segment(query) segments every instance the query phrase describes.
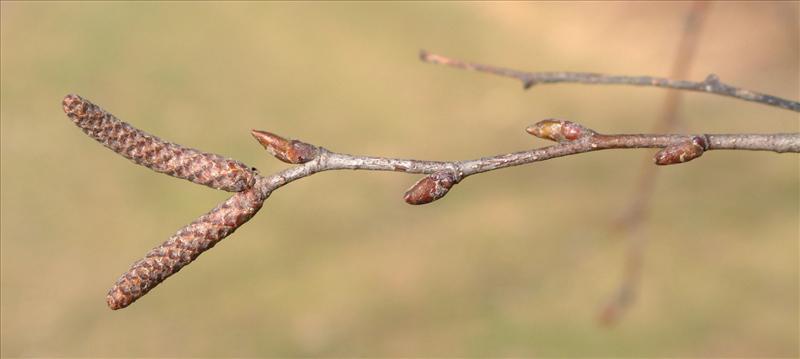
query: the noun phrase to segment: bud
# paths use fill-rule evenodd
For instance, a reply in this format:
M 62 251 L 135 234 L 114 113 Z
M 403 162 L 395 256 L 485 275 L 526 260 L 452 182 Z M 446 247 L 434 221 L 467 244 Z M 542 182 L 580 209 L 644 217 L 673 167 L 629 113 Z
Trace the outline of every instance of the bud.
M 257 130 L 252 130 L 251 133 L 256 140 L 271 154 L 283 162 L 294 164 L 300 164 L 308 162 L 316 158 L 319 153 L 319 149 L 315 146 L 296 140 L 289 140 L 269 132 Z
M 420 205 L 429 203 L 439 199 L 446 195 L 452 186 L 457 182 L 453 173 L 444 171 L 431 174 L 421 179 L 405 192 L 404 199 L 408 204 L 416 205 Z
M 693 136 L 691 141 L 677 145 L 669 146 L 656 153 L 655 158 L 655 163 L 658 165 L 667 165 L 678 164 L 690 161 L 701 156 L 708 147 L 706 139 L 700 136 Z
M 537 137 L 558 142 L 570 142 L 585 137 L 593 135 L 594 131 L 578 124 L 570 121 L 552 119 L 548 119 L 539 122 L 526 128 L 527 132 Z

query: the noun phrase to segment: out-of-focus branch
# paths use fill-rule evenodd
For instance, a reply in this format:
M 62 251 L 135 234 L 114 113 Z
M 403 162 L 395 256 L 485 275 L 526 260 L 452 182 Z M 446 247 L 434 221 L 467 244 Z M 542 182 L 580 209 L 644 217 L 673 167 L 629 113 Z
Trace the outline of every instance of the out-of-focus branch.
M 790 100 L 732 86 L 721 82 L 718 76 L 710 73 L 703 82 L 678 80 L 649 76 L 606 75 L 606 74 L 582 72 L 527 72 L 477 63 L 468 62 L 421 50 L 420 59 L 425 62 L 444 65 L 461 69 L 487 73 L 516 79 L 521 81 L 525 90 L 539 84 L 562 83 L 571 83 L 617 85 L 648 86 L 709 93 L 791 110 L 800 113 L 800 102 Z
M 222 240 L 255 215 L 273 191 L 291 182 L 323 171 L 344 170 L 394 171 L 429 175 L 416 182 L 402 197 L 408 204 L 426 204 L 441 198 L 456 184 L 469 176 L 490 171 L 588 152 L 611 149 L 662 148 L 655 156 L 656 165 L 670 165 L 690 161 L 711 150 L 746 150 L 800 153 L 800 134 L 709 134 L 689 135 L 641 134 L 603 135 L 573 122 L 560 120 L 543 120 L 525 129 L 534 136 L 558 142 L 553 146 L 462 161 L 434 161 L 353 155 L 338 153 L 297 140 L 289 140 L 269 132 L 253 130 L 252 135 L 271 154 L 282 161 L 298 165 L 267 176 L 262 176 L 253 168 L 219 155 L 205 153 L 162 140 L 121 121 L 98 106 L 76 95 L 68 95 L 63 101 L 63 109 L 70 119 L 87 134 L 110 149 L 138 164 L 166 174 L 224 190 L 238 191 L 235 195 L 180 230 L 167 241 L 148 252 L 145 258 L 136 262 L 118 280 L 108 293 L 107 302 L 112 310 L 128 306 Z
M 656 170 L 652 165 L 643 164 L 630 204 L 623 210 L 616 226 L 627 243 L 621 281 L 616 292 L 600 313 L 600 322 L 605 325 L 614 325 L 635 301 L 638 294 L 647 239 L 643 226 L 649 211 L 649 206 L 656 183 Z M 670 78 L 686 78 L 689 73 L 710 5 L 708 1 L 694 1 L 686 16 L 679 45 L 675 55 Z M 678 130 L 680 123 L 678 113 L 684 92 L 677 90 L 667 90 L 659 121 L 654 127 L 653 132 L 670 132 Z

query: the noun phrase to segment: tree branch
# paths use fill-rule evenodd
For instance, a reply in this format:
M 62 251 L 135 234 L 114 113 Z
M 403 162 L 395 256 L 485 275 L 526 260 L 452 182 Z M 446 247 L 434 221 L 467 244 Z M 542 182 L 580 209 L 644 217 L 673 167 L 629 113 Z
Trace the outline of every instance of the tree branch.
M 351 155 L 335 152 L 297 140 L 288 140 L 269 132 L 253 130 L 252 134 L 272 155 L 282 161 L 298 165 L 268 176 L 260 176 L 254 168 L 219 155 L 206 153 L 166 141 L 137 129 L 77 95 L 67 95 L 62 102 L 64 111 L 73 122 L 92 138 L 135 163 L 165 174 L 223 190 L 238 192 L 230 198 L 180 230 L 165 242 L 150 251 L 119 278 L 106 297 L 110 309 L 120 309 L 129 305 L 198 257 L 252 218 L 273 191 L 291 182 L 323 171 L 348 169 L 353 170 L 386 171 L 427 174 L 407 191 L 403 198 L 408 204 L 426 204 L 443 197 L 456 184 L 468 176 L 509 167 L 522 165 L 575 154 L 611 149 L 662 148 L 655 156 L 656 165 L 677 164 L 692 160 L 711 150 L 749 150 L 782 152 L 800 152 L 800 134 L 772 134 L 664 135 L 660 134 L 604 135 L 573 122 L 560 120 L 543 120 L 525 129 L 536 137 L 559 142 L 552 146 L 464 161 L 432 161 Z
M 424 62 L 443 65 L 455 68 L 480 72 L 517 79 L 522 82 L 524 89 L 528 89 L 538 84 L 561 83 L 648 86 L 709 93 L 781 108 L 793 111 L 800 112 L 800 102 L 790 100 L 732 86 L 721 82 L 718 76 L 710 73 L 703 82 L 697 82 L 648 76 L 605 75 L 607 74 L 580 72 L 528 72 L 476 63 L 467 62 L 432 53 L 422 50 L 419 58 Z
M 318 157 L 308 162 L 265 177 L 261 182 L 263 192 L 269 193 L 291 182 L 323 171 L 342 170 L 388 171 L 420 174 L 433 174 L 441 172 L 452 172 L 458 182 L 469 176 L 500 169 L 528 164 L 566 156 L 602 150 L 618 149 L 667 148 L 687 144 L 694 138 L 706 138 L 709 146 L 703 151 L 720 150 L 734 150 L 767 151 L 779 153 L 800 153 L 800 133 L 759 134 L 660 135 L 644 134 L 629 134 L 609 135 L 593 134 L 573 141 L 560 143 L 552 146 L 468 160 L 454 161 L 435 161 L 366 156 L 355 155 L 333 152 L 320 147 Z
M 702 134 L 698 135 L 660 134 L 624 134 L 608 135 L 600 134 L 569 121 L 545 120 L 528 128 L 528 132 L 536 132 L 536 128 L 567 125 L 578 126 L 585 132 L 570 139 L 551 138 L 546 134 L 536 137 L 559 141 L 556 145 L 511 153 L 460 161 L 437 161 L 380 157 L 355 155 L 333 152 L 319 146 L 319 157 L 296 167 L 266 177 L 265 191 L 269 192 L 297 179 L 323 171 L 348 169 L 352 170 L 389 171 L 422 174 L 433 174 L 439 172 L 453 172 L 457 181 L 472 175 L 505 168 L 533 163 L 570 155 L 610 149 L 668 148 L 684 145 L 699 137 L 706 142 L 703 151 L 720 150 L 736 150 L 767 151 L 779 153 L 792 152 L 800 152 L 800 133 L 759 134 Z M 252 131 L 256 133 L 268 133 L 263 131 Z

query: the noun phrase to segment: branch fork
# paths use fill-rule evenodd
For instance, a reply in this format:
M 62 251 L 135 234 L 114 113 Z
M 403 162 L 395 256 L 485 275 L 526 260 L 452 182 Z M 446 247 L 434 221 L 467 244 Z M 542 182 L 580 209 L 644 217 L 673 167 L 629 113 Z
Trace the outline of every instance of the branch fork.
M 659 148 L 654 160 L 659 166 L 688 162 L 711 150 L 746 150 L 800 153 L 800 133 L 768 134 L 704 134 L 694 135 L 638 134 L 604 135 L 575 122 L 553 119 L 544 120 L 525 128 L 528 134 L 557 143 L 551 146 L 462 161 L 435 161 L 352 155 L 334 152 L 299 140 L 288 139 L 266 131 L 252 130 L 251 135 L 275 158 L 295 166 L 264 176 L 242 162 L 168 142 L 131 126 L 80 96 L 67 94 L 62 103 L 64 112 L 85 133 L 108 148 L 135 163 L 165 174 L 217 189 L 234 192 L 233 196 L 179 230 L 165 242 L 151 250 L 118 279 L 107 294 L 107 304 L 112 309 L 124 309 L 229 235 L 255 215 L 273 191 L 296 180 L 327 170 L 345 170 L 392 171 L 425 175 L 404 192 L 403 201 L 413 205 L 428 204 L 444 197 L 458 183 L 470 175 L 572 155 L 606 149 Z M 563 73 L 540 75 L 463 62 L 423 52 L 423 61 L 520 78 L 527 84 L 551 82 L 616 83 L 643 85 L 619 80 L 611 81 L 604 75 L 591 74 L 586 76 Z M 774 102 L 749 98 L 743 95 L 752 92 L 736 89 L 737 98 L 800 111 L 793 101 Z M 704 86 L 712 87 L 707 92 L 728 95 L 729 88 L 710 75 Z M 654 79 L 651 85 L 667 87 L 661 79 Z

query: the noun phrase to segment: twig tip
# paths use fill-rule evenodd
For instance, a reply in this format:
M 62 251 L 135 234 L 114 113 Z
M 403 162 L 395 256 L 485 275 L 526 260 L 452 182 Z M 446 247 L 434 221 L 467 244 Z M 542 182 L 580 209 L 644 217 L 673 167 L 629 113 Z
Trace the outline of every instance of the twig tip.
M 258 130 L 251 130 L 251 135 L 271 154 L 275 157 L 284 162 L 292 164 L 300 164 L 308 162 L 316 158 L 319 154 L 319 150 L 316 146 L 297 140 L 289 140 L 275 134 L 266 131 Z
M 529 126 L 524 130 L 532 135 L 540 138 L 563 143 L 564 142 L 569 142 L 594 135 L 594 131 L 574 122 L 564 120 L 552 119 L 546 119 Z
M 418 55 L 420 60 L 425 62 L 428 61 L 429 52 L 424 49 L 421 49 Z

